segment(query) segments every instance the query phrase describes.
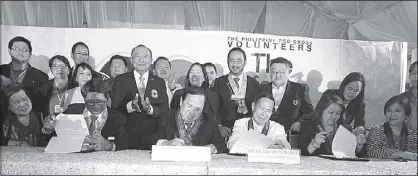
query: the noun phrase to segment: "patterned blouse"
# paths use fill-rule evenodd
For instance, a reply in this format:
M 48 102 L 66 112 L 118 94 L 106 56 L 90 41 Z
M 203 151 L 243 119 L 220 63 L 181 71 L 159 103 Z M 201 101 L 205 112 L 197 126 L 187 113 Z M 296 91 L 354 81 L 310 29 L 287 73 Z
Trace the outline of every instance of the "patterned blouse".
M 384 126 L 385 125 L 381 124 L 369 128 L 369 133 L 367 139 L 366 145 L 367 153 L 367 157 L 372 158 L 387 158 L 395 152 L 388 147 L 387 140 L 386 136 L 384 132 Z M 407 136 L 406 151 L 408 152 L 417 153 L 417 130 L 409 127 L 407 129 Z M 394 136 L 393 138 L 395 149 L 399 149 L 400 147 L 401 136 Z

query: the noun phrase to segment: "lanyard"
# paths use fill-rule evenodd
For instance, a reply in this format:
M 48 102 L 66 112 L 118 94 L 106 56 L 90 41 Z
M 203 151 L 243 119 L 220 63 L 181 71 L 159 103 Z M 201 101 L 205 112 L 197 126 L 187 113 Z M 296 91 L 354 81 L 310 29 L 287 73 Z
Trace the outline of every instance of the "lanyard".
M 15 76 L 13 72 L 13 70 L 11 70 L 11 72 L 13 79 L 15 83 L 19 81 L 17 80 L 28 70 L 26 69 L 20 73 L 17 78 Z

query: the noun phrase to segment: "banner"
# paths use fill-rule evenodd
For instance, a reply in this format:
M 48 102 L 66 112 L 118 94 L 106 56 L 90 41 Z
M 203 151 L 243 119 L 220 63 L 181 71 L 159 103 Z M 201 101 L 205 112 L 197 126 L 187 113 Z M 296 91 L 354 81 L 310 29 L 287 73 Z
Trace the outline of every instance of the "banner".
M 404 91 L 406 79 L 407 43 L 403 42 L 381 42 L 359 41 L 332 39 L 317 39 L 313 38 L 244 33 L 236 32 L 214 31 L 171 30 L 159 29 L 114 29 L 86 28 L 57 28 L 12 26 L 2 25 L 1 34 L 2 45 L 1 56 L 1 64 L 9 63 L 11 59 L 8 50 L 8 41 L 16 36 L 23 36 L 32 42 L 33 52 L 29 63 L 48 73 L 48 59 L 57 54 L 66 56 L 72 65 L 74 64 L 70 56 L 72 44 L 81 41 L 89 46 L 91 60 L 95 70 L 106 73 L 108 69 L 106 64 L 113 55 L 118 54 L 129 57 L 132 49 L 139 44 L 144 44 L 152 50 L 153 60 L 162 55 L 169 58 L 172 64 L 172 72 L 183 76 L 179 78 L 180 83 L 184 81 L 189 66 L 195 62 L 211 62 L 217 64 L 218 76 L 228 73 L 227 58 L 228 51 L 234 47 L 240 47 L 247 53 L 247 63 L 244 71 L 251 76 L 255 76 L 259 82 L 269 82 L 268 61 L 278 57 L 285 57 L 293 63 L 293 69 L 290 80 L 301 83 L 305 83 L 309 86 L 312 103 L 314 107 L 324 91 L 330 88 L 338 88 L 339 84 L 346 75 L 355 71 L 363 73 L 366 78 L 365 98 L 366 102 L 366 126 L 376 125 L 385 121 L 383 110 L 384 103 L 392 96 Z

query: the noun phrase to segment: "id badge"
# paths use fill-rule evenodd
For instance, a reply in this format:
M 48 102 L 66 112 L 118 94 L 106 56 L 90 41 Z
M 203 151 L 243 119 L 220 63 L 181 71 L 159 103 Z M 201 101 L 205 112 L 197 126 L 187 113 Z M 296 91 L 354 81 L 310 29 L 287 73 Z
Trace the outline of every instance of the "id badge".
M 55 105 L 54 108 L 54 113 L 62 113 L 63 111 L 63 107 L 62 107 L 59 105 Z

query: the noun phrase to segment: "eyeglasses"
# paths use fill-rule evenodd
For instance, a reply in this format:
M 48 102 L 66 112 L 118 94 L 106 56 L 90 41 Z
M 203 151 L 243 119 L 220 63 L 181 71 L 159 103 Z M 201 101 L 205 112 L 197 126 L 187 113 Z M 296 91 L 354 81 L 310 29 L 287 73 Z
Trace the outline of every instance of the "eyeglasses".
M 15 51 L 20 51 L 26 53 L 30 52 L 28 48 L 24 48 L 12 47 L 11 49 Z
M 92 106 L 95 104 L 100 105 L 98 106 L 102 106 L 106 104 L 106 101 L 102 100 L 88 100 L 86 101 L 87 105 Z
M 84 53 L 76 52 L 77 53 L 72 53 L 78 56 L 82 56 L 86 57 L 90 55 L 88 53 Z
M 68 67 L 65 65 L 52 65 L 53 70 L 54 69 L 59 69 L 57 68 L 64 69 Z

